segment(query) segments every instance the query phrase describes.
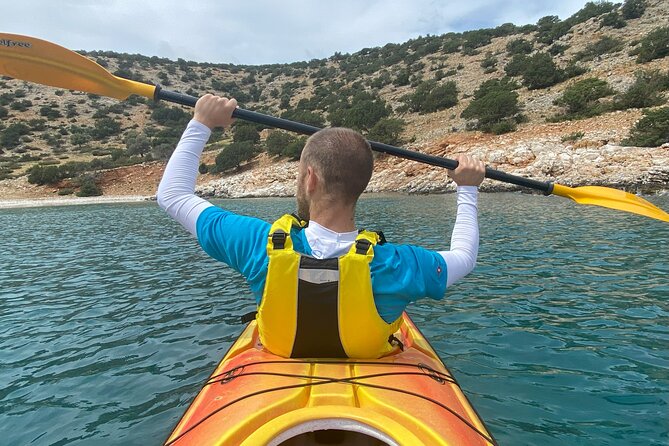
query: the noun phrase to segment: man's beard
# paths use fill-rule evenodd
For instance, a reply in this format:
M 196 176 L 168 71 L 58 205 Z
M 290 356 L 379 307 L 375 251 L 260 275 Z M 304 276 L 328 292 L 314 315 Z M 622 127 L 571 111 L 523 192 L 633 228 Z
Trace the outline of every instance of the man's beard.
M 309 207 L 309 203 L 303 195 L 298 191 L 296 196 L 297 202 L 297 214 L 302 220 L 309 221 L 310 217 Z

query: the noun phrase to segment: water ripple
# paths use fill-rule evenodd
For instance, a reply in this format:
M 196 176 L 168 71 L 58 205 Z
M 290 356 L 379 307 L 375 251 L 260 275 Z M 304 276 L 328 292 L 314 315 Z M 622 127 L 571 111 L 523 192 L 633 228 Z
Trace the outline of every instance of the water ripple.
M 225 267 L 205 257 L 193 239 L 151 204 L 0 210 L 0 290 L 0 436 L 5 444 L 70 445 L 160 444 L 242 328 L 238 318 L 255 307 L 243 280 Z M 667 253 L 669 234 L 666 225 L 601 209 L 580 207 L 556 199 L 516 194 L 483 195 L 481 206 L 481 251 L 477 270 L 465 281 L 453 287 L 443 301 L 419 301 L 411 307 L 412 315 L 448 364 L 501 444 L 580 444 L 661 445 L 669 441 L 669 265 Z M 359 222 L 369 229 L 383 229 L 388 239 L 444 249 L 453 219 L 454 196 L 406 197 L 364 197 Z M 225 201 L 226 207 L 269 219 L 294 208 L 291 199 Z M 660 197 L 661 206 L 669 209 L 669 197 Z

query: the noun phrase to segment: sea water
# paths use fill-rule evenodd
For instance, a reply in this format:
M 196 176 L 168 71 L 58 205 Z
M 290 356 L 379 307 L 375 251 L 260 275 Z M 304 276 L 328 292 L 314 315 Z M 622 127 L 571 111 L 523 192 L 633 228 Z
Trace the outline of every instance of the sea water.
M 409 313 L 429 339 L 501 445 L 665 445 L 669 443 L 669 224 L 634 215 L 576 204 L 561 198 L 507 193 L 480 196 L 480 251 L 476 271 L 450 289 L 442 301 L 421 300 L 409 307 Z M 241 330 L 240 316 L 254 309 L 254 301 L 241 276 L 201 252 L 195 239 L 163 213 L 155 203 L 143 203 L 0 210 L 0 445 L 160 445 Z M 390 242 L 418 244 L 433 249 L 448 249 L 454 217 L 455 196 L 365 196 L 358 207 L 359 226 L 383 231 Z M 295 209 L 291 199 L 216 200 L 224 208 L 269 220 Z M 664 209 L 669 209 L 669 196 L 649 198 Z

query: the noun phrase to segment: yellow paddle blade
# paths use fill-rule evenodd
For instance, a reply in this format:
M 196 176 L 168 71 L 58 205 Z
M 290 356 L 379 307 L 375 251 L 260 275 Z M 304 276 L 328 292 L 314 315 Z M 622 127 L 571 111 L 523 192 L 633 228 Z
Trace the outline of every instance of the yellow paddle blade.
M 593 205 L 634 213 L 667 222 L 669 222 L 669 214 L 651 203 L 633 194 L 620 190 L 598 186 L 586 186 L 573 188 L 557 184 L 554 184 L 552 194 L 570 198 L 580 204 Z
M 65 89 L 81 91 L 119 99 L 125 99 L 133 93 L 153 99 L 155 86 L 121 78 L 113 75 L 95 62 L 77 53 L 52 43 L 36 38 L 14 34 L 0 33 L 0 74 L 14 78 Z

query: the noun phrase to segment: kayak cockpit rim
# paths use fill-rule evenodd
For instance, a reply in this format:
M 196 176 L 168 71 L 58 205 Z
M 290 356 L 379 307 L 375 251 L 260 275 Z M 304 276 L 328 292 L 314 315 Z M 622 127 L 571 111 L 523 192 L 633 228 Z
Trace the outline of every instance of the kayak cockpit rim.
M 267 446 L 297 446 L 333 444 L 343 444 L 355 446 L 401 446 L 396 441 L 386 434 L 366 424 L 353 420 L 337 418 L 321 419 L 307 421 L 291 427 L 282 432 L 271 441 Z

